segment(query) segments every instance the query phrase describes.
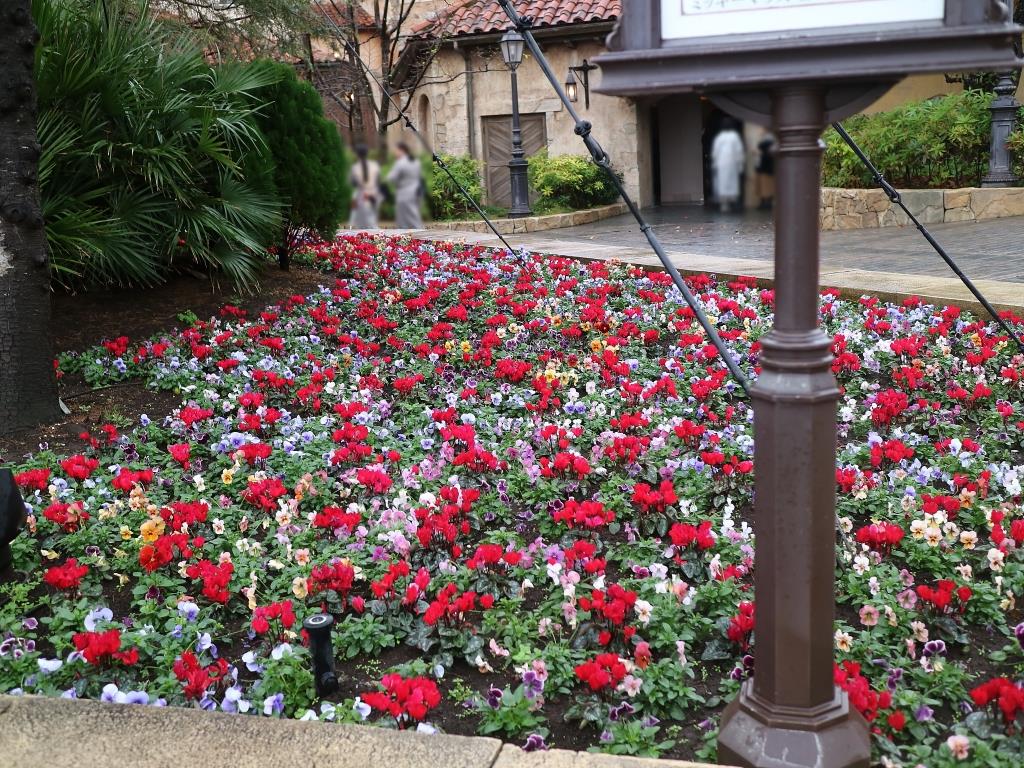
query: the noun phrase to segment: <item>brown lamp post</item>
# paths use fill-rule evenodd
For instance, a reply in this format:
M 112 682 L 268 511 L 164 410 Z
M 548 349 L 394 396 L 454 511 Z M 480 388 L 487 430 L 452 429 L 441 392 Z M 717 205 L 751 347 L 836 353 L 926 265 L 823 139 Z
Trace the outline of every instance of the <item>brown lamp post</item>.
M 775 231 L 775 324 L 762 341 L 761 374 L 753 388 L 755 453 L 756 621 L 755 672 L 723 714 L 718 745 L 720 762 L 760 768 L 851 768 L 869 765 L 870 743 L 867 725 L 833 682 L 836 412 L 839 391 L 831 369 L 831 339 L 818 325 L 821 133 L 829 123 L 864 108 L 907 73 L 1019 67 L 1012 45 L 1015 32 L 1006 3 L 995 0 L 792 0 L 635 0 L 627 5 L 609 44 L 612 51 L 596 60 L 603 72 L 599 92 L 617 95 L 702 92 L 731 114 L 771 126 L 777 137 Z

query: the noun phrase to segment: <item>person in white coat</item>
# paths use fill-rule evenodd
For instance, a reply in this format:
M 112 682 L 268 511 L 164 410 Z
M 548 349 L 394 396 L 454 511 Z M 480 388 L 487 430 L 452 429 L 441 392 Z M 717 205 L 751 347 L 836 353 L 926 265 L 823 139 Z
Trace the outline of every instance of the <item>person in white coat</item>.
M 746 161 L 743 143 L 734 120 L 730 119 L 723 123 L 723 128 L 714 138 L 711 149 L 711 156 L 715 197 L 723 212 L 729 212 L 739 199 L 741 178 Z
M 396 226 L 401 229 L 423 229 L 423 223 L 420 209 L 423 186 L 422 176 L 419 161 L 412 156 L 410 148 L 403 142 L 397 145 L 397 157 L 386 180 L 395 186 L 395 210 Z

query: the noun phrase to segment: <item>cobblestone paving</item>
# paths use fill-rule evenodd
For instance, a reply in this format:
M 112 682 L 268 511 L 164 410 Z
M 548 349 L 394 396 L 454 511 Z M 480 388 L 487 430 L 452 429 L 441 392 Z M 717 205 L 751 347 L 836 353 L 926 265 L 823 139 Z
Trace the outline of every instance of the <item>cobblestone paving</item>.
M 773 256 L 773 225 L 770 213 L 758 211 L 727 215 L 699 206 L 657 207 L 643 212 L 667 251 L 748 259 L 771 260 Z M 945 277 L 954 275 L 914 227 L 822 232 L 821 243 L 823 269 L 854 269 Z M 970 278 L 1024 283 L 1024 216 L 986 221 L 932 225 L 928 229 Z M 646 241 L 631 216 L 625 215 L 582 226 L 536 233 L 545 239 L 590 242 L 604 246 L 646 247 Z

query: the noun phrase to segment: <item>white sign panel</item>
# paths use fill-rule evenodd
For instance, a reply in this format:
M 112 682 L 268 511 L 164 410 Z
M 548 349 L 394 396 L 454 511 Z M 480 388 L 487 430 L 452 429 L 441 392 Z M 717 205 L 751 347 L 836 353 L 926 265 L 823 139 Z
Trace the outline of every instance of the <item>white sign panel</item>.
M 830 28 L 876 24 L 927 22 L 942 22 L 945 14 L 945 0 L 662 0 L 662 38 L 675 39 Z

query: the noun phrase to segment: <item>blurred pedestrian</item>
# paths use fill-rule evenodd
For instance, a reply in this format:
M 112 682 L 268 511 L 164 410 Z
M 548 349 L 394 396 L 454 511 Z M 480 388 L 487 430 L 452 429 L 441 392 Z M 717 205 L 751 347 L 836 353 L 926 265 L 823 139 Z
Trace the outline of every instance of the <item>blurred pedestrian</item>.
M 758 156 L 755 168 L 757 193 L 759 198 L 759 209 L 768 210 L 772 209 L 775 190 L 774 170 L 775 150 L 775 138 L 771 133 L 767 133 L 757 145 Z
M 423 191 L 423 183 L 420 163 L 412 154 L 408 145 L 403 142 L 397 145 L 397 156 L 394 164 L 387 177 L 387 181 L 395 186 L 395 213 L 396 227 L 402 229 L 422 229 L 421 202 Z
M 722 212 L 729 213 L 740 197 L 741 176 L 745 166 L 745 153 L 737 122 L 731 118 L 727 118 L 722 125 L 722 129 L 715 137 L 712 144 L 711 153 L 714 192 L 717 201 L 721 207 Z
M 356 230 L 378 229 L 378 214 L 381 201 L 380 189 L 381 185 L 380 168 L 377 162 L 369 158 L 368 147 L 362 143 L 355 146 L 356 161 L 350 172 L 350 183 L 353 189 L 349 228 Z

